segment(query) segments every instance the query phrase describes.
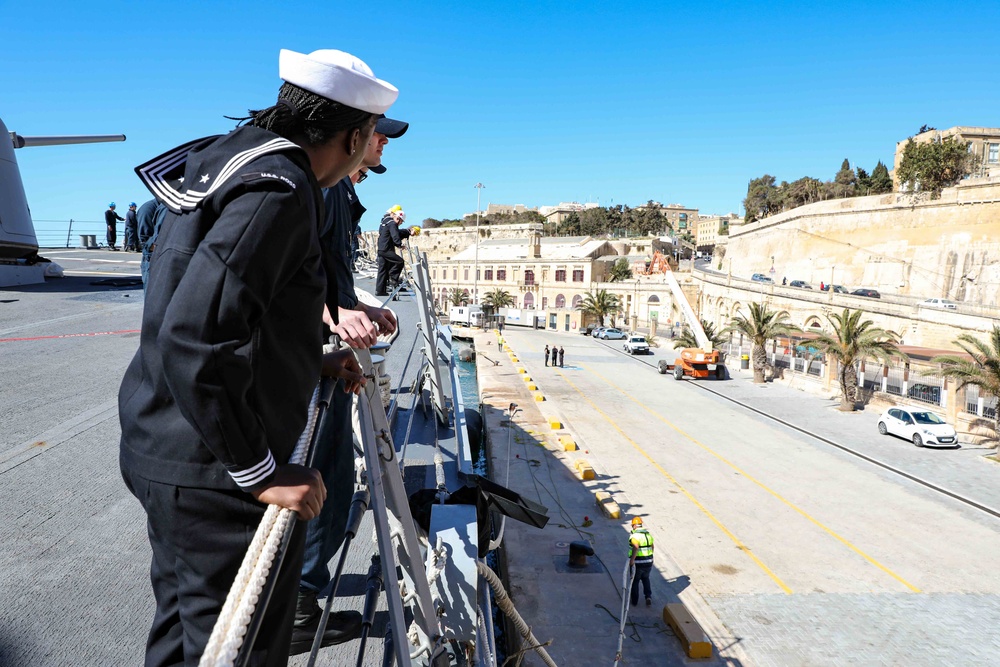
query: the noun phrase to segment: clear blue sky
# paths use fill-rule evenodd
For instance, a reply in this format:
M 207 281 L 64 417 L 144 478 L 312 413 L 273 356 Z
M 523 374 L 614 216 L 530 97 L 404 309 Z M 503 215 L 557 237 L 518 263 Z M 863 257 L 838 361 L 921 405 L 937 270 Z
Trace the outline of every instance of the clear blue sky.
M 563 2 L 186 2 L 0 2 L 0 114 L 10 130 L 25 134 L 125 133 L 125 144 L 25 149 L 16 151 L 35 220 L 100 220 L 107 203 L 149 199 L 131 168 L 187 139 L 228 131 L 235 123 L 224 118 L 272 104 L 278 87 L 278 50 L 336 48 L 355 53 L 402 92 L 388 115 L 411 122 L 409 133 L 385 148 L 386 175 L 369 178 L 358 190 L 369 211 L 362 226 L 376 227 L 382 211 L 399 202 L 411 221 L 458 216 L 476 210 L 476 181 L 484 182 L 483 202 L 543 205 L 572 200 L 635 205 L 650 199 L 699 208 L 704 214 L 740 211 L 748 180 L 766 173 L 790 181 L 805 175 L 830 180 L 845 157 L 870 171 L 879 159 L 891 166 L 895 142 L 912 134 L 923 124 L 1000 126 L 1000 51 L 996 50 L 1000 3 L 802 2 Z

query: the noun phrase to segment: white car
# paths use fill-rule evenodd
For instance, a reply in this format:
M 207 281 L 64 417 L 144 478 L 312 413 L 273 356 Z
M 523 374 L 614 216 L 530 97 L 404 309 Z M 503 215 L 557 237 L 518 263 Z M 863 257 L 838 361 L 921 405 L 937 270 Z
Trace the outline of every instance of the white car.
M 955 302 L 945 299 L 937 298 L 931 298 L 919 303 L 920 306 L 937 308 L 954 310 L 958 308 Z
M 606 340 L 617 339 L 623 339 L 627 338 L 626 334 L 619 329 L 615 328 L 608 328 L 599 333 L 599 338 Z
M 911 440 L 916 447 L 928 446 L 936 446 L 955 447 L 959 446 L 956 430 L 933 412 L 924 408 L 907 407 L 909 408 L 891 408 L 881 415 L 878 422 L 879 433 L 883 435 L 893 434 Z
M 631 335 L 624 344 L 623 347 L 625 351 L 633 355 L 638 354 L 648 354 L 650 351 L 649 344 L 643 335 Z

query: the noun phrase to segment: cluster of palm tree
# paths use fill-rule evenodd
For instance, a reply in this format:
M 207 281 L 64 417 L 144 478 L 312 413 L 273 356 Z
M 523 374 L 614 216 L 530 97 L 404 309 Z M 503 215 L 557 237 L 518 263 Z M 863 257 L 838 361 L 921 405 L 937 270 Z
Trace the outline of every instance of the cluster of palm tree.
M 946 378 L 954 378 L 957 382 L 959 390 L 971 385 L 977 386 L 982 393 L 1000 398 L 1000 326 L 994 324 L 988 342 L 984 342 L 969 334 L 962 334 L 954 342 L 967 354 L 969 359 L 958 355 L 941 355 L 933 358 L 932 362 L 941 364 L 940 374 Z M 993 420 L 994 431 L 1000 436 L 1000 415 L 995 414 Z
M 893 332 L 875 326 L 872 320 L 864 318 L 864 311 L 845 309 L 840 313 L 834 313 L 827 316 L 829 329 L 819 333 L 811 343 L 830 360 L 838 362 L 838 381 L 841 392 L 841 411 L 855 411 L 858 398 L 856 362 L 872 357 L 887 363 L 894 357 L 907 358 L 899 349 L 899 336 Z M 787 311 L 773 311 L 763 304 L 751 303 L 748 316 L 738 315 L 733 318 L 729 327 L 719 333 L 740 332 L 752 342 L 751 356 L 755 383 L 764 383 L 767 360 L 765 345 L 768 340 L 801 332 L 800 328 L 791 323 Z
M 622 306 L 620 298 L 615 294 L 604 289 L 600 289 L 595 292 L 587 292 L 576 308 L 582 312 L 598 319 L 599 326 L 604 326 L 605 318 L 610 316 L 613 327 L 615 315 L 622 311 Z

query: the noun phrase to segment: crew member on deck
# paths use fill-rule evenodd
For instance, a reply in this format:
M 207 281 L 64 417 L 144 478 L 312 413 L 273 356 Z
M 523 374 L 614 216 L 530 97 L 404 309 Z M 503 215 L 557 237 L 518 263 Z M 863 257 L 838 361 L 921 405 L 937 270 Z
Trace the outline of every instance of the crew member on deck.
M 117 239 L 117 228 L 116 230 L 117 221 L 125 221 L 122 217 L 117 214 L 115 202 L 111 202 L 108 208 L 105 212 L 105 218 L 107 230 L 106 233 L 106 239 L 109 249 L 117 251 L 116 243 Z
M 378 117 L 395 101 L 398 90 L 375 77 L 364 62 L 342 51 L 322 50 L 306 55 L 282 49 L 278 68 L 284 82 L 274 106 L 250 113 L 246 124 L 227 134 L 189 142 L 136 168 L 141 181 L 168 209 L 157 239 L 145 300 L 139 349 L 127 370 L 118 396 L 121 427 L 120 465 L 126 484 L 145 509 L 152 554 L 151 577 L 157 606 L 146 648 L 146 667 L 198 663 L 267 504 L 295 510 L 303 521 L 317 516 L 327 495 L 319 472 L 288 462 L 307 421 L 308 403 L 322 371 L 358 384 L 365 381 L 352 354 L 322 355 L 322 314 L 325 303 L 337 317 L 337 286 L 319 239 L 323 205 L 320 192 L 359 168 Z M 252 665 L 286 665 L 302 557 L 304 523 L 296 522 L 249 660 Z
M 376 282 L 376 295 L 383 296 L 388 294 L 387 289 L 393 290 L 401 282 L 401 276 L 404 266 L 404 259 L 396 252 L 396 248 L 403 248 L 403 241 L 411 236 L 411 230 L 399 228 L 405 220 L 405 213 L 400 205 L 394 205 L 382 218 L 379 231 L 378 250 L 378 270 Z

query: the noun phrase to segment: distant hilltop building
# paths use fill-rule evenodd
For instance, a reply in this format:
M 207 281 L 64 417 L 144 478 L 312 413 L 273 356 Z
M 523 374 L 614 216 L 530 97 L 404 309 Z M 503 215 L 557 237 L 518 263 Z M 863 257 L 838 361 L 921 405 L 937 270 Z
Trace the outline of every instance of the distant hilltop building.
M 599 203 L 586 203 L 582 204 L 575 202 L 562 202 L 554 206 L 544 206 L 538 207 L 538 212 L 545 217 L 546 222 L 558 224 L 566 220 L 571 214 L 581 212 L 585 210 L 599 207 Z
M 947 139 L 951 139 L 962 142 L 969 142 L 969 152 L 975 156 L 977 165 L 970 178 L 1000 178 L 1000 128 L 994 128 L 963 126 L 956 126 L 945 130 L 931 129 L 913 136 L 912 140 L 918 143 L 942 142 Z M 900 187 L 896 174 L 900 166 L 905 148 L 911 138 L 896 143 L 893 174 L 893 188 L 898 191 Z
M 633 208 L 640 209 L 648 209 L 659 210 L 662 216 L 667 219 L 673 229 L 680 233 L 689 232 L 693 233 L 696 228 L 699 217 L 699 210 L 686 207 L 680 204 L 672 204 L 664 205 L 659 202 L 652 201 L 645 204 L 639 205 Z

